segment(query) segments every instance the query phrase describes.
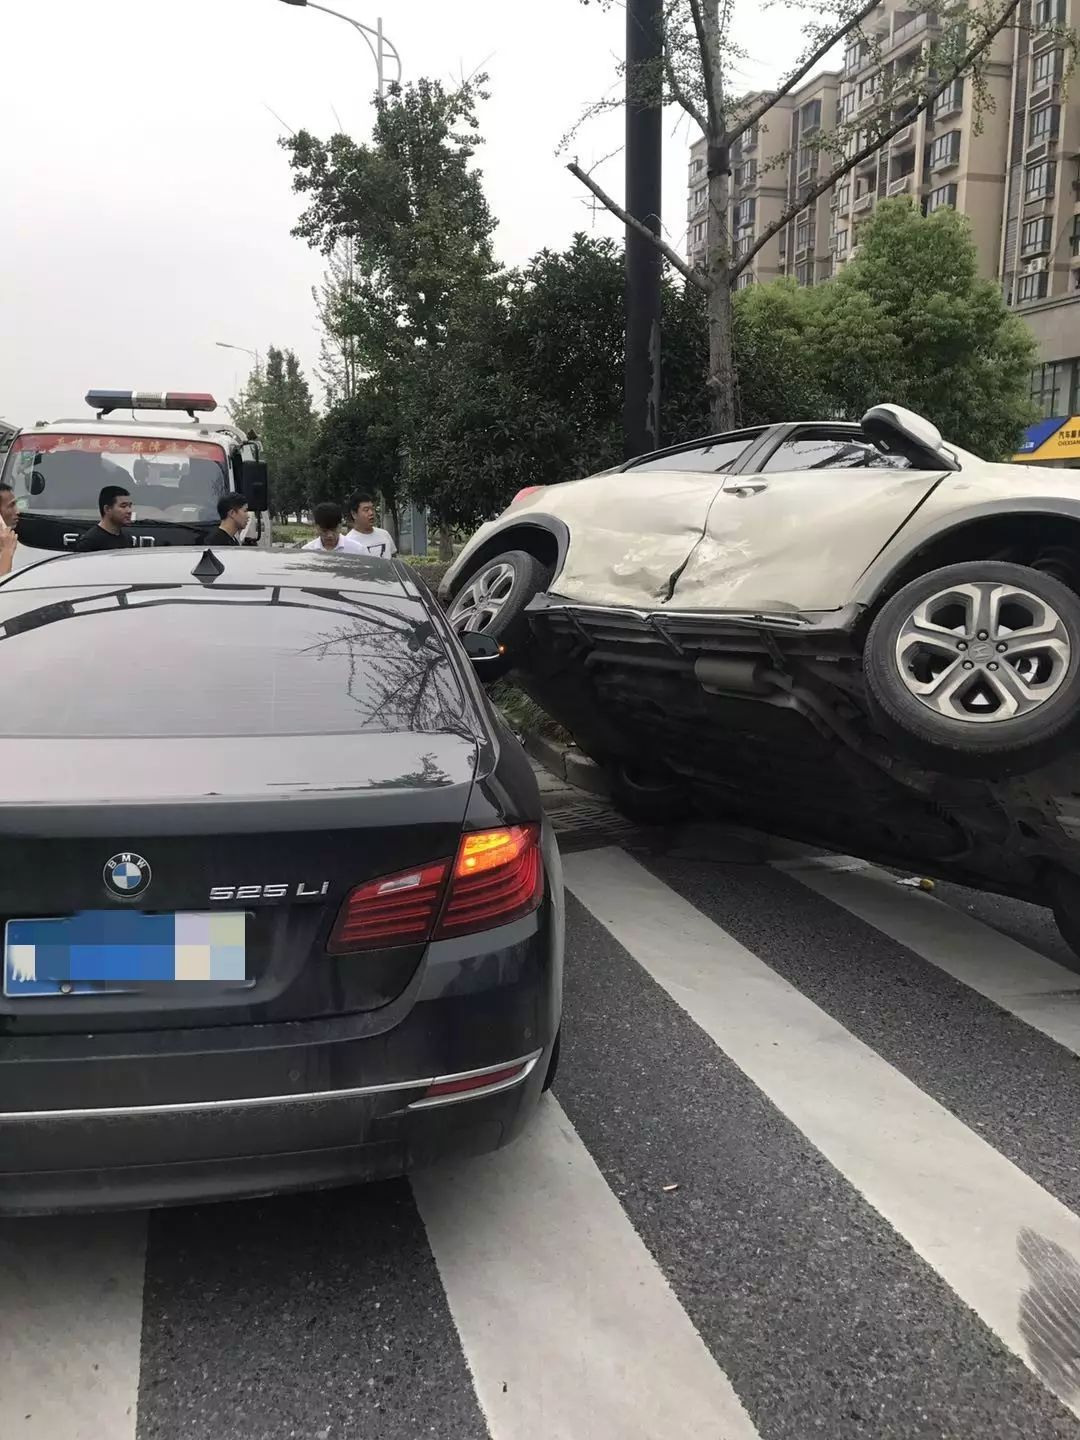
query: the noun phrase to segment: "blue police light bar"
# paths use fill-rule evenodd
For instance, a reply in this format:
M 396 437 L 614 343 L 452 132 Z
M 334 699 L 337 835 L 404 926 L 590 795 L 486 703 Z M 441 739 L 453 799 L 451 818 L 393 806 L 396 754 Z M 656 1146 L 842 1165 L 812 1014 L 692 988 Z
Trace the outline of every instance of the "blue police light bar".
M 86 396 L 86 403 L 103 415 L 107 415 L 118 409 L 136 409 L 168 411 L 182 411 L 194 416 L 196 412 L 213 412 L 217 407 L 217 402 L 211 394 L 190 392 L 144 392 L 109 390 L 90 390 Z

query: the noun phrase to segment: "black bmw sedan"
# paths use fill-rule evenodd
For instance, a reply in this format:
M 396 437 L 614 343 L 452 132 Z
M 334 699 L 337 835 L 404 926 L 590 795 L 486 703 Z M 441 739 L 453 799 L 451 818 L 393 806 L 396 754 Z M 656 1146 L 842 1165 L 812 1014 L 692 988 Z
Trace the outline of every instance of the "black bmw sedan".
M 562 993 L 563 899 L 559 858 L 525 754 L 488 705 L 474 667 L 425 588 L 401 563 L 349 555 L 168 549 L 53 556 L 0 580 L 0 923 L 4 949 L 0 1008 L 0 1214 L 149 1205 L 344 1183 L 398 1174 L 437 1159 L 497 1149 L 520 1132 L 555 1070 Z

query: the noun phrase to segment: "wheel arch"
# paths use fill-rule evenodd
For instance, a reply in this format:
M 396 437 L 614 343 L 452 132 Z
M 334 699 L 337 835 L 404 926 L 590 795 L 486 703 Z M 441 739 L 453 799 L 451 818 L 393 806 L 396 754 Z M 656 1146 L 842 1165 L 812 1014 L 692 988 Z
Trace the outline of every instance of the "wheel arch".
M 506 525 L 486 537 L 474 551 L 465 551 L 441 598 L 446 602 L 453 599 L 467 579 L 480 566 L 509 550 L 523 550 L 551 569 L 553 575 L 558 574 L 562 567 L 569 547 L 569 532 L 564 522 L 548 515 L 530 515 L 508 520 Z
M 1053 508 L 1045 503 L 1026 503 L 1007 500 L 966 512 L 962 519 L 947 518 L 928 532 L 924 532 L 898 556 L 889 546 L 865 572 L 860 585 L 861 629 L 865 631 L 885 602 L 906 584 L 929 571 L 968 560 L 1008 559 L 1015 563 L 1034 565 L 1041 560 L 1054 562 L 1038 565 L 1080 593 L 1080 503 Z

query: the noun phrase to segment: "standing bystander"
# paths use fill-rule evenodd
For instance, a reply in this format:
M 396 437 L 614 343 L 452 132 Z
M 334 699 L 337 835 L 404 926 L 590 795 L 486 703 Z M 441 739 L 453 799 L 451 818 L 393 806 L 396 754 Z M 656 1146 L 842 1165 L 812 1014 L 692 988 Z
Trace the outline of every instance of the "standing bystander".
M 388 530 L 375 525 L 376 515 L 375 502 L 371 495 L 361 492 L 352 495 L 347 504 L 347 513 L 352 527 L 345 535 L 345 548 L 351 552 L 391 558 L 398 550 Z
M 18 543 L 17 534 L 18 512 L 13 489 L 6 485 L 0 485 L 0 578 L 13 570 L 15 551 Z
M 133 522 L 133 504 L 129 491 L 119 486 L 111 485 L 103 488 L 99 495 L 99 523 L 83 533 L 74 546 L 75 552 L 83 552 L 132 547 L 134 543 L 132 537 L 124 532 Z

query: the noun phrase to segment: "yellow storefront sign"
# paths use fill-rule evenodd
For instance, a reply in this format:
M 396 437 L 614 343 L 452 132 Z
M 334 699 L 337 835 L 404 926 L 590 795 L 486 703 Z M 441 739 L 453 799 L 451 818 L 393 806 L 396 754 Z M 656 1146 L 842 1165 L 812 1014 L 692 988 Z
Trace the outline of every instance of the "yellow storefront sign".
M 1034 450 L 1027 453 L 1015 456 L 1015 460 L 1021 463 L 1030 463 L 1039 461 L 1070 460 L 1080 462 L 1080 416 L 1072 416 L 1057 429 Z

